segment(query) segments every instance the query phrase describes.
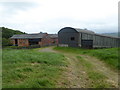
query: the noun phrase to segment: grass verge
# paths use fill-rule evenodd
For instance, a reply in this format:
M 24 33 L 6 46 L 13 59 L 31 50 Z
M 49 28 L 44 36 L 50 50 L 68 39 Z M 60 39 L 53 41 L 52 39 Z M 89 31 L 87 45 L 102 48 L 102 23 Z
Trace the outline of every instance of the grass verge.
M 65 47 L 55 47 L 54 50 L 58 50 L 64 52 L 71 53 L 82 54 L 86 54 L 97 57 L 99 59 L 103 61 L 112 68 L 117 69 L 119 69 L 120 71 L 120 64 L 118 62 L 118 48 L 111 48 L 97 49 L 85 49 L 79 48 Z

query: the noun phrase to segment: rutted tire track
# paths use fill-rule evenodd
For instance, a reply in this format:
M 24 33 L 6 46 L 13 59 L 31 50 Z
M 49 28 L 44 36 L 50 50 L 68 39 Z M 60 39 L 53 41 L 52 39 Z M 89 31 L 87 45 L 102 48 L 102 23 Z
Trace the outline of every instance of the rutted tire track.
M 87 61 L 94 65 L 94 66 L 96 70 L 96 71 L 100 72 L 108 78 L 107 82 L 111 83 L 113 85 L 111 86 L 118 87 L 118 72 L 116 72 L 112 70 L 108 67 L 107 66 L 106 64 L 94 57 L 93 57 L 86 55 L 79 55 L 82 57 Z M 91 60 L 92 60 L 92 61 L 91 62 Z
M 78 59 L 77 60 L 76 56 L 80 56 L 86 60 L 87 61 L 91 63 L 96 69 L 96 71 L 100 72 L 106 76 L 108 77 L 108 82 L 112 84 L 114 88 L 115 87 L 118 87 L 118 74 L 119 73 L 115 72 L 109 68 L 101 61 L 94 57 L 86 55 L 73 54 L 61 52 L 53 50 L 53 47 L 46 47 L 48 48 L 44 48 L 40 49 L 40 52 L 47 52 L 60 53 L 65 55 L 63 56 L 65 56 L 68 63 L 68 65 L 69 66 L 65 67 L 65 71 L 62 75 L 61 79 L 59 80 L 58 87 L 74 88 L 89 88 L 89 86 L 90 82 L 86 72 L 84 69 L 84 68 L 80 63 Z

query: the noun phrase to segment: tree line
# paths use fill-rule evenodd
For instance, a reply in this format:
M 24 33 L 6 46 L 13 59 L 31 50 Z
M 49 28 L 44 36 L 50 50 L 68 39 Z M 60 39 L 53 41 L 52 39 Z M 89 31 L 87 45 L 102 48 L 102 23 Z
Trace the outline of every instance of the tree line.
M 22 32 L 18 30 L 15 30 L 3 27 L 0 27 L 0 32 L 2 32 L 2 46 L 8 46 L 12 45 L 10 42 L 10 37 L 11 37 L 16 34 L 25 34 L 25 32 Z

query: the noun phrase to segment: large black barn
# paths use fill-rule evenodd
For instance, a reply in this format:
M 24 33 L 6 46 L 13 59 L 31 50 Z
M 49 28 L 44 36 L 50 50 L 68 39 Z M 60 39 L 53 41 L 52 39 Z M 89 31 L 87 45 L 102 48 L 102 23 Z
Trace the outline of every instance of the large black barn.
M 70 47 L 75 47 L 90 48 L 105 48 L 118 47 L 119 42 L 120 38 L 116 37 L 108 36 L 97 34 L 92 31 L 84 29 L 73 28 L 69 27 L 64 27 L 66 28 L 62 28 L 58 33 L 58 38 L 59 46 Z

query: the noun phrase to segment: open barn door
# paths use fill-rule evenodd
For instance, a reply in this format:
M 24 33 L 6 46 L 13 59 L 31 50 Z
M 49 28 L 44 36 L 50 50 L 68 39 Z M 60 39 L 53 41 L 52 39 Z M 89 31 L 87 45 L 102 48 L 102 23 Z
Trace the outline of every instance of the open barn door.
M 32 45 L 38 45 L 40 43 L 38 42 L 42 40 L 38 38 L 39 39 L 29 39 L 29 44 Z
M 86 48 L 91 49 L 93 48 L 93 40 L 82 40 L 81 42 L 82 48 Z

